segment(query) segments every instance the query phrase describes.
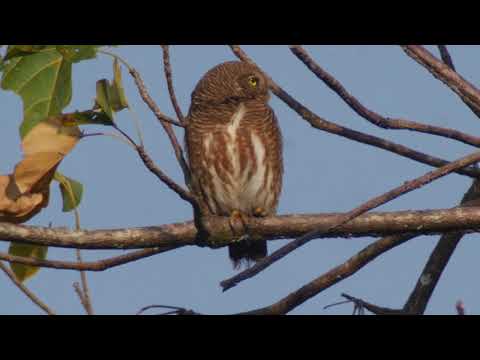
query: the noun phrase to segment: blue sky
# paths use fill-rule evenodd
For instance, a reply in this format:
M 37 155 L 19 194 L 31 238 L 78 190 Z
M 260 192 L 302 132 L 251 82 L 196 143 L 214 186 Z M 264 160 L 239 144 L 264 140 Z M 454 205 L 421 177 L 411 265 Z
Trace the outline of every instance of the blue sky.
M 314 240 L 257 276 L 222 294 L 218 283 L 234 274 L 226 249 L 184 248 L 98 273 L 88 273 L 94 309 L 98 314 L 132 314 L 145 305 L 156 304 L 177 305 L 208 314 L 233 313 L 271 304 L 342 262 L 375 239 L 370 238 Z M 279 214 L 347 211 L 371 198 L 431 170 L 429 167 L 378 149 L 314 129 L 273 95 L 271 103 L 280 122 L 284 138 L 285 178 Z M 386 116 L 399 117 L 461 130 L 474 135 L 480 131 L 480 120 L 447 88 L 405 54 L 398 46 L 376 45 L 347 46 L 317 45 L 305 47 L 313 57 L 367 107 Z M 82 228 L 99 229 L 156 225 L 192 219 L 190 207 L 147 171 L 131 148 L 109 137 L 95 137 L 82 140 L 62 164 L 60 170 L 66 175 L 81 181 L 86 187 L 80 209 Z M 247 53 L 288 92 L 319 115 L 339 124 L 398 142 L 427 153 L 452 160 L 472 152 L 472 147 L 442 138 L 403 131 L 384 130 L 377 128 L 358 116 L 291 54 L 287 46 L 243 46 Z M 291 314 L 349 314 L 352 310 L 351 304 L 323 310 L 324 306 L 340 300 L 340 294 L 344 292 L 386 307 L 400 308 L 410 293 L 438 237 L 420 237 L 392 250 L 378 258 L 352 277 L 328 289 L 294 310 Z M 480 313 L 480 290 L 474 281 L 480 250 L 477 234 L 464 237 L 440 280 L 427 310 L 428 314 L 454 314 L 457 299 L 463 299 L 468 313 Z M 220 62 L 236 59 L 227 46 L 172 46 L 171 59 L 177 96 L 184 114 L 188 111 L 191 91 L 204 72 Z M 124 81 L 128 98 L 141 123 L 146 149 L 157 164 L 177 181 L 182 183 L 182 176 L 161 126 L 141 100 L 131 79 L 124 70 Z M 471 183 L 470 179 L 457 175 L 451 175 L 383 206 L 379 210 L 435 209 L 456 206 Z M 152 46 L 123 46 L 113 49 L 141 73 L 149 91 L 164 113 L 174 116 L 163 75 L 161 47 Z M 61 314 L 79 314 L 84 313 L 71 285 L 80 278 L 74 271 L 44 269 L 26 284 L 51 307 Z M 14 93 L 0 91 L 2 122 L 0 133 L 0 174 L 8 174 L 21 157 L 18 130 L 22 115 L 21 101 Z M 73 72 L 73 100 L 67 111 L 90 108 L 95 95 L 95 82 L 102 78 L 111 78 L 111 58 L 104 56 L 75 65 Z M 4 275 L 0 275 L 0 314 L 37 314 L 41 313 Z M 477 83 L 480 48 L 473 46 L 449 46 L 458 71 L 473 84 Z M 53 187 L 49 207 L 27 224 L 74 227 L 73 215 L 61 213 L 60 191 Z M 135 136 L 130 114 L 125 111 L 117 115 L 117 122 L 122 129 Z M 49 249 L 49 259 L 75 260 L 74 250 Z M 112 251 L 84 251 L 86 261 L 104 258 L 120 253 Z M 270 251 L 284 245 L 286 241 L 269 242 Z M 88 127 L 87 132 L 111 130 L 106 128 Z M 0 250 L 6 251 L 8 243 L 0 243 Z M 436 47 L 428 47 L 436 54 Z

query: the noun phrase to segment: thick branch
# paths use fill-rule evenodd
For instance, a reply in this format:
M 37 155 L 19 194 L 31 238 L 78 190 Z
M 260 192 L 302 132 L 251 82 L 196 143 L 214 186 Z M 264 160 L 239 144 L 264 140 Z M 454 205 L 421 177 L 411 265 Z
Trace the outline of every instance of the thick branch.
M 290 50 L 298 58 L 321 80 L 332 90 L 343 99 L 345 103 L 349 105 L 358 115 L 375 125 L 385 129 L 394 129 L 407 130 L 430 134 L 452 139 L 474 146 L 480 147 L 480 137 L 473 136 L 454 129 L 444 128 L 440 127 L 403 119 L 394 119 L 385 117 L 367 108 L 363 105 L 352 95 L 345 89 L 341 83 L 330 74 L 318 65 L 305 49 L 300 46 L 290 46 Z
M 90 249 L 132 249 L 160 247 L 169 250 L 189 245 L 198 245 L 196 239 L 197 232 L 194 223 L 190 221 L 153 227 L 100 230 L 88 230 L 74 231 L 66 229 L 18 225 L 7 223 L 0 223 L 0 241 L 11 241 L 56 247 Z M 447 232 L 477 232 L 480 227 L 480 207 L 435 210 L 386 212 L 374 212 L 360 216 L 328 233 L 319 234 L 316 238 L 338 238 L 375 237 L 408 233 L 435 235 Z M 249 228 L 253 234 L 259 234 L 264 240 L 272 240 L 298 237 L 315 230 L 320 231 L 328 229 L 346 217 L 344 213 L 323 213 L 325 214 L 287 215 L 273 217 L 249 219 Z M 205 224 L 212 235 L 224 236 L 225 240 L 210 245 L 217 248 L 229 245 L 233 238 L 228 236 L 231 232 L 228 218 L 212 217 L 205 220 Z
M 389 141 L 385 139 L 367 134 L 344 127 L 328 121 L 320 117 L 301 104 L 275 83 L 268 75 L 264 73 L 269 82 L 272 92 L 296 112 L 313 127 L 327 132 L 347 138 L 354 141 L 366 144 L 383 149 L 401 156 L 429 165 L 435 167 L 440 167 L 449 163 L 448 161 L 420 152 L 399 144 Z M 473 167 L 457 170 L 456 173 L 476 178 L 480 176 L 480 170 Z M 241 60 L 249 62 L 257 66 L 243 51 L 241 48 L 235 45 L 231 45 L 232 50 Z
M 415 314 L 423 314 L 443 272 L 461 239 L 465 236 L 462 232 L 455 233 L 444 234 L 440 239 L 434 250 L 432 252 L 417 282 L 415 287 L 407 300 L 403 308 L 405 312 Z M 474 180 L 471 186 L 462 199 L 460 206 L 477 206 L 480 201 L 480 181 Z M 455 71 L 453 62 L 446 46 L 438 45 L 443 62 L 450 68 Z M 474 107 L 466 103 L 475 114 L 480 114 Z
M 447 233 L 442 236 L 429 258 L 417 282 L 415 287 L 404 306 L 405 312 L 415 314 L 423 314 L 436 286 L 454 251 L 465 234 L 461 232 Z M 478 206 L 480 202 L 480 181 L 475 181 L 462 199 L 461 206 Z
M 406 54 L 412 58 L 421 65 L 425 67 L 433 76 L 441 81 L 445 84 L 461 98 L 465 103 L 474 108 L 472 109 L 476 114 L 480 112 L 480 91 L 472 84 L 462 77 L 447 64 L 438 59 L 422 46 L 418 45 L 404 45 L 402 47 Z

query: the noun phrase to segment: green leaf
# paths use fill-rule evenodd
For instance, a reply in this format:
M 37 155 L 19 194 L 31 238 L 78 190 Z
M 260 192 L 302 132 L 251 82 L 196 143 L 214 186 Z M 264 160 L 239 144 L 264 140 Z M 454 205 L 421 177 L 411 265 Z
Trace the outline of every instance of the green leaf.
M 98 80 L 96 84 L 96 96 L 95 101 L 96 107 L 101 109 L 105 114 L 113 123 L 114 119 L 114 112 L 118 112 L 128 107 L 128 103 L 122 83 L 121 68 L 117 59 L 113 63 L 113 71 L 114 75 L 112 83 L 106 79 Z
M 24 114 L 23 121 L 20 128 L 20 134 L 22 138 L 37 124 L 48 117 L 58 115 L 71 102 L 72 90 L 71 75 L 72 63 L 64 58 L 61 53 L 54 48 L 46 48 L 41 51 L 22 56 L 17 56 L 8 61 L 5 67 L 1 83 L 1 87 L 6 90 L 11 90 L 21 96 L 23 101 Z
M 56 172 L 53 179 L 59 182 L 60 189 L 62 196 L 63 201 L 63 205 L 62 212 L 69 212 L 73 210 L 78 207 L 82 199 L 83 193 L 83 185 L 79 182 L 65 176 L 58 172 Z
M 46 49 L 50 49 L 54 47 L 54 45 L 9 45 L 7 49 L 7 51 L 6 55 L 4 59 L 5 61 L 13 58 L 19 56 L 23 56 L 39 52 Z
M 123 86 L 122 81 L 121 67 L 117 59 L 115 59 L 113 65 L 113 69 L 114 75 L 113 82 L 110 89 L 111 95 L 111 103 L 112 109 L 117 112 L 129 107 L 128 102 L 124 90 Z
M 43 260 L 47 258 L 48 247 L 28 244 L 13 243 L 12 241 L 9 248 L 9 255 L 33 258 Z M 40 269 L 39 267 L 15 263 L 10 263 L 10 267 L 20 282 L 24 282 L 35 275 Z
M 92 59 L 96 57 L 99 48 L 106 45 L 57 45 L 56 47 L 59 52 L 69 61 L 76 63 L 80 62 L 80 61 Z
M 90 110 L 68 114 L 66 114 L 71 122 L 76 125 L 100 125 L 111 126 L 114 124 L 110 118 L 101 110 Z
M 95 100 L 96 104 L 108 117 L 112 122 L 114 121 L 112 105 L 111 104 L 111 94 L 109 81 L 105 79 L 101 79 L 96 82 L 96 96 Z

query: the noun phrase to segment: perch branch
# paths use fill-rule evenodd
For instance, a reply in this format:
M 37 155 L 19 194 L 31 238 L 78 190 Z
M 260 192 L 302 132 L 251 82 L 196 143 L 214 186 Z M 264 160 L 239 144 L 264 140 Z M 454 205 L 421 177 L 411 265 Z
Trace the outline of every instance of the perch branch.
M 480 228 L 480 207 L 458 207 L 451 209 L 413 211 L 373 212 L 362 215 L 347 223 L 326 233 L 326 231 L 345 219 L 346 213 L 300 214 L 260 218 L 250 218 L 247 223 L 253 234 L 257 234 L 265 240 L 290 239 L 318 230 L 317 238 L 344 238 L 375 237 L 408 233 L 427 235 L 435 235 L 451 232 L 478 232 Z M 170 224 L 152 227 L 99 230 L 86 230 L 76 231 L 67 229 L 20 225 L 0 222 L 0 241 L 8 241 L 63 248 L 100 249 L 111 250 L 153 248 L 159 247 L 158 252 L 167 251 L 186 246 L 197 246 L 197 231 L 193 221 Z M 225 241 L 212 244 L 211 247 L 218 248 L 232 244 L 231 230 L 228 219 L 223 217 L 206 218 L 205 224 L 213 236 L 226 237 Z

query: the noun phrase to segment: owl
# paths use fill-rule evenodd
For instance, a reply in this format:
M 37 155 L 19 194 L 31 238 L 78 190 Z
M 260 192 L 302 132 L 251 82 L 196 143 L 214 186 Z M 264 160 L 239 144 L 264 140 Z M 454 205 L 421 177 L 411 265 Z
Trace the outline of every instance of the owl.
M 269 96 L 267 80 L 256 67 L 245 62 L 231 61 L 216 66 L 206 73 L 197 84 L 191 96 L 191 103 L 186 122 L 185 141 L 191 175 L 191 187 L 199 199 L 202 215 L 228 216 L 232 223 L 238 223 L 239 219 L 245 223 L 245 217 L 265 217 L 276 213 L 282 186 L 283 165 L 281 132 L 274 112 L 268 104 Z M 242 263 L 249 264 L 267 256 L 267 241 L 249 239 L 248 234 L 229 246 L 229 255 L 236 269 Z

